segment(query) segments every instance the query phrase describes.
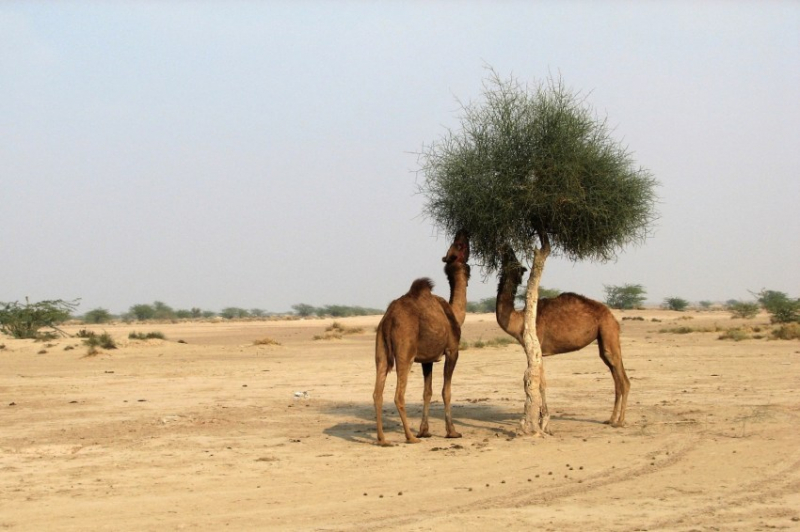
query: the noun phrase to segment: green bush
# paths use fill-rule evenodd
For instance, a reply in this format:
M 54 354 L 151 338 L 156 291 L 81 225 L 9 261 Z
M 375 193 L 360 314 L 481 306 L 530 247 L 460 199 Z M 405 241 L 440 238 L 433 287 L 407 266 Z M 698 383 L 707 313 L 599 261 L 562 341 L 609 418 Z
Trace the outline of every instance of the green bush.
M 238 319 L 245 318 L 250 316 L 249 312 L 245 309 L 236 307 L 228 307 L 221 310 L 219 315 L 226 319 Z
M 58 331 L 56 326 L 70 318 L 72 312 L 78 305 L 77 301 L 69 302 L 62 300 L 46 300 L 31 304 L 26 297 L 25 305 L 21 305 L 17 302 L 9 303 L 0 303 L 0 332 L 7 334 L 15 338 L 35 338 L 40 335 L 39 330 L 47 326 Z
M 772 290 L 763 290 L 755 295 L 758 297 L 758 301 L 771 316 L 771 323 L 785 323 L 800 322 L 800 300 L 792 300 L 786 293 Z
M 739 318 L 748 319 L 753 318 L 759 313 L 759 305 L 755 303 L 735 301 L 728 304 L 727 309 L 732 314 L 732 318 Z
M 688 301 L 682 298 L 678 297 L 669 297 L 664 299 L 662 307 L 669 310 L 677 311 L 681 312 L 686 310 L 689 305 Z
M 112 321 L 113 316 L 107 309 L 101 308 L 96 308 L 89 311 L 83 316 L 84 323 L 91 324 L 103 324 Z

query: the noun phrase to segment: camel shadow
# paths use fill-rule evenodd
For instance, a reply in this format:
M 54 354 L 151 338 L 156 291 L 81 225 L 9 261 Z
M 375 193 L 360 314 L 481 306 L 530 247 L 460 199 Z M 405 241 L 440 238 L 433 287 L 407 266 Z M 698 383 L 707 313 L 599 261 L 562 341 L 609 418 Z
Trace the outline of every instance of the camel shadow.
M 495 437 L 512 438 L 517 436 L 517 429 L 522 412 L 521 407 L 479 403 L 475 404 L 452 404 L 455 427 L 466 428 L 485 433 L 487 437 Z M 372 403 L 361 402 L 333 405 L 322 408 L 321 413 L 339 417 L 345 416 L 359 420 L 337 423 L 322 430 L 324 434 L 353 443 L 365 443 L 374 444 L 376 427 L 374 407 Z M 393 405 L 386 405 L 384 409 L 383 419 L 385 432 L 402 434 L 403 430 L 400 419 Z M 434 437 L 444 437 L 444 421 L 443 404 L 432 402 L 430 416 Z M 550 421 L 603 425 L 604 423 L 595 419 L 582 418 L 571 415 L 553 415 Z M 412 430 L 416 429 L 422 414 L 422 405 L 407 404 L 407 408 Z

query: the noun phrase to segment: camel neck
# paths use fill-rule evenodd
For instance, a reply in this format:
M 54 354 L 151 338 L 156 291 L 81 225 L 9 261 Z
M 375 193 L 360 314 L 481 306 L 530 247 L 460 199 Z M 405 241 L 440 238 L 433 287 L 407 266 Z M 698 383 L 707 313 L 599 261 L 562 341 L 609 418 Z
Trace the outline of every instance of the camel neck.
M 450 297 L 449 302 L 455 316 L 459 324 L 463 324 L 465 320 L 467 300 L 467 287 L 470 274 L 470 268 L 468 264 L 457 262 L 446 264 L 445 270 L 450 286 Z
M 524 321 L 522 313 L 516 310 L 515 305 L 515 298 L 518 285 L 519 284 L 510 279 L 506 272 L 502 272 L 500 277 L 496 302 L 496 317 L 498 324 L 505 332 L 519 340 L 522 336 Z

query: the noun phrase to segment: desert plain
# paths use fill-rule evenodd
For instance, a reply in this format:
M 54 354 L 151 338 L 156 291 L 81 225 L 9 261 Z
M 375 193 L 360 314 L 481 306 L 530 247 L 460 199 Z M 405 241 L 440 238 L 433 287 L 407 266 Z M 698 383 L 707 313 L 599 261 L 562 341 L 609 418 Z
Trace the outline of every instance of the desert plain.
M 762 339 L 719 340 L 719 332 L 668 333 L 661 330 L 683 326 L 702 331 L 745 324 L 759 328 L 769 323 L 766 314 L 752 320 L 734 320 L 725 312 L 614 311 L 621 321 L 623 358 L 632 385 L 624 429 L 605 425 L 613 405 L 613 383 L 593 344 L 582 351 L 545 358 L 553 435 L 539 439 L 516 434 L 525 399 L 521 383 L 526 360 L 519 344 L 477 349 L 473 343 L 505 336 L 491 314 L 468 314 L 462 336 L 471 346 L 461 352 L 453 382 L 453 415 L 462 439 L 445 439 L 441 397 L 435 392 L 431 421 L 432 438 L 406 445 L 393 400 L 395 376 L 390 374 L 385 393 L 385 426 L 392 448 L 376 446 L 373 402 L 375 329 L 380 316 L 338 319 L 343 326 L 363 330 L 337 339 L 318 339 L 334 319 L 73 325 L 63 329 L 73 335 L 83 328 L 111 334 L 119 348 L 90 356 L 78 337 L 65 337 L 43 343 L 0 337 L 0 530 L 355 530 L 524 530 L 579 531 L 646 530 L 800 530 L 800 342 Z M 423 375 L 415 365 L 406 398 L 412 425 L 420 423 Z M 167 339 L 129 340 L 130 331 L 162 332 Z M 443 366 L 434 368 L 434 388 L 441 389 Z M 281 345 L 257 344 L 268 337 Z

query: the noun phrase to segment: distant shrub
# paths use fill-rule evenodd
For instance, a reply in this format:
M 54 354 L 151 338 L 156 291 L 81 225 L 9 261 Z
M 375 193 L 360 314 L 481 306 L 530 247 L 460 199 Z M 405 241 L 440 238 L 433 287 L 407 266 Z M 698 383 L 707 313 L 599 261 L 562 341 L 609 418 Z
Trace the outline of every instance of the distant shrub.
M 699 302 L 699 306 L 704 310 L 708 310 L 712 307 L 713 303 L 710 301 L 705 300 Z
M 629 316 L 631 317 L 626 316 L 621 318 L 624 321 L 645 321 L 645 318 L 640 316 Z
M 471 347 L 477 349 L 490 348 L 494 347 L 495 348 L 504 347 L 515 342 L 513 338 L 504 336 L 502 337 L 496 337 L 492 339 L 484 341 L 483 339 L 478 339 L 471 344 L 463 340 L 460 344 L 460 349 L 467 349 Z
M 696 332 L 696 330 L 690 327 L 684 326 L 679 327 L 667 328 L 659 330 L 659 333 L 686 334 Z
M 268 346 L 273 345 L 280 346 L 281 344 L 275 340 L 271 338 L 267 337 L 263 337 L 265 338 L 258 339 L 253 342 L 254 345 L 261 345 Z
M 664 299 L 662 306 L 663 308 L 674 311 L 685 311 L 689 305 L 688 301 L 682 298 L 678 297 L 669 297 Z
M 249 311 L 245 309 L 236 307 L 228 307 L 221 310 L 219 314 L 222 317 L 226 319 L 239 319 L 249 317 L 250 315 Z
M 81 338 L 87 338 L 95 335 L 96 334 L 92 331 L 88 330 L 84 328 L 84 329 L 79 330 L 75 335 L 76 337 Z
M 83 316 L 83 321 L 88 324 L 101 324 L 111 322 L 114 316 L 106 309 L 102 308 L 96 308 L 89 311 Z
M 90 352 L 98 347 L 107 350 L 116 349 L 117 345 L 109 333 L 104 333 L 99 335 L 93 334 L 84 339 L 84 344 L 90 348 Z
M 732 318 L 737 318 L 748 319 L 753 318 L 758 314 L 759 308 L 758 304 L 750 302 L 743 302 L 738 301 L 727 304 L 727 310 L 732 313 Z
M 330 331 L 320 335 L 315 335 L 312 339 L 316 341 L 323 340 L 338 340 L 343 338 L 342 333 L 338 331 Z
M 337 332 L 344 335 L 351 334 L 359 334 L 363 332 L 363 327 L 344 327 L 341 323 L 334 321 L 333 324 L 326 328 L 326 332 Z
M 748 331 L 742 328 L 731 328 L 722 333 L 717 339 L 723 340 L 727 340 L 740 341 L 745 340 L 750 338 L 750 335 Z
M 787 340 L 800 340 L 800 323 L 790 323 L 782 325 L 778 328 L 772 331 L 772 336 L 774 339 Z
M 472 313 L 491 313 L 495 312 L 496 306 L 496 297 L 492 297 L 483 299 L 478 302 L 468 302 L 466 307 L 466 311 Z
M 163 333 L 156 331 L 146 333 L 131 331 L 128 336 L 129 339 L 143 340 L 156 339 L 165 339 L 165 335 Z

